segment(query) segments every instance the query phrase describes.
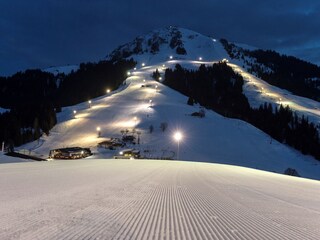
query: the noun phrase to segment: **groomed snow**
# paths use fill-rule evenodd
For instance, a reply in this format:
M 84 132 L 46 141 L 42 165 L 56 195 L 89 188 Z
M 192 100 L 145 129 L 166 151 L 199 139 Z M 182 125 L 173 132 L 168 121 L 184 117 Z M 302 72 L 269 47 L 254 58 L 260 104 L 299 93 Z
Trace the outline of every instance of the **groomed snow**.
M 288 239 L 292 240 L 311 239 L 320 239 L 320 182 L 238 167 L 218 164 L 155 160 L 117 160 L 89 160 L 43 162 L 12 164 L 2 164 L 0 170 L 0 216 L 0 239 L 46 239 L 50 240 L 73 239 L 238 239 Z

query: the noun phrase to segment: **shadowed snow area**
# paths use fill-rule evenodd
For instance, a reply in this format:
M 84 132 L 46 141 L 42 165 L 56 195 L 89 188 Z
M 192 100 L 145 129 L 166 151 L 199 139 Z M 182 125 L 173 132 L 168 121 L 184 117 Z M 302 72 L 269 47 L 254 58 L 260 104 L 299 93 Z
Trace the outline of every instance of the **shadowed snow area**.
M 320 221 L 320 182 L 244 168 L 219 164 L 155 160 L 79 160 L 77 161 L 62 161 L 10 164 L 2 164 L 0 170 L 1 191 L 0 200 L 0 239 L 174 239 L 319 239 L 320 231 L 319 225 Z

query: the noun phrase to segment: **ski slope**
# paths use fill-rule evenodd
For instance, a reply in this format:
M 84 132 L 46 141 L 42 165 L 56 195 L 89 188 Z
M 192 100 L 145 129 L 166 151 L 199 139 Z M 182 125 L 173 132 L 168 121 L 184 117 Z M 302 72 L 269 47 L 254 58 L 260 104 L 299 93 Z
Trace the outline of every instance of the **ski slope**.
M 242 239 L 279 239 L 283 240 L 320 239 L 320 182 L 239 167 L 217 164 L 190 162 L 155 160 L 91 160 L 40 162 L 32 163 L 2 164 L 0 170 L 1 191 L 0 200 L 0 239 L 46 239 L 50 240 L 77 239 Z
M 63 109 L 59 116 L 59 123 L 51 131 L 49 136 L 43 136 L 40 140 L 24 145 L 20 149 L 27 149 L 47 159 L 50 149 L 69 147 L 90 147 L 95 154 L 89 158 L 102 159 L 111 158 L 122 149 L 115 151 L 97 147 L 98 143 L 113 137 L 121 137 L 121 130 L 130 130 L 134 129 L 141 132 L 141 140 L 139 145 L 129 145 L 124 148 L 136 148 L 140 150 L 145 158 L 177 158 L 178 147 L 172 136 L 178 130 L 182 132 L 184 136 L 180 144 L 179 155 L 179 160 L 209 162 L 229 164 L 282 173 L 288 168 L 295 168 L 302 177 L 320 179 L 320 162 L 309 156 L 305 156 L 289 147 L 271 139 L 269 136 L 247 123 L 239 120 L 225 118 L 212 111 L 207 111 L 205 119 L 190 116 L 193 112 L 201 110 L 199 106 L 187 106 L 187 97 L 151 79 L 151 74 L 157 67 L 162 74 L 166 67 L 174 67 L 176 63 L 195 68 L 203 62 L 186 60 L 170 60 L 154 65 L 149 65 L 132 70 L 124 85 L 116 91 L 92 100 L 91 108 L 87 102 Z M 159 129 L 162 122 L 168 123 L 168 128 L 164 133 Z M 101 137 L 98 137 L 96 128 L 101 127 Z M 154 131 L 150 134 L 149 129 L 150 124 L 154 127 Z M 77 111 L 76 115 L 72 114 L 75 109 Z

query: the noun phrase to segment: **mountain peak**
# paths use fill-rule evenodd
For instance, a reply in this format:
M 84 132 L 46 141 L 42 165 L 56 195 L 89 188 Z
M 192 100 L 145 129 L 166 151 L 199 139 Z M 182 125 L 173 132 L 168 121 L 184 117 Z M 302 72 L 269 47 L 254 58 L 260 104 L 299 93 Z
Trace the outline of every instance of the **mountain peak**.
M 228 55 L 222 46 L 220 42 L 213 38 L 201 34 L 188 29 L 174 26 L 167 27 L 154 30 L 145 35 L 137 37 L 132 41 L 120 46 L 111 53 L 107 58 L 117 61 L 118 60 L 132 58 L 139 62 L 140 61 L 151 63 L 155 61 L 168 60 L 169 56 L 171 56 L 175 59 L 184 59 L 193 60 L 201 58 L 204 60 L 208 60 L 212 61 L 216 60 L 220 60 L 224 58 L 228 58 Z

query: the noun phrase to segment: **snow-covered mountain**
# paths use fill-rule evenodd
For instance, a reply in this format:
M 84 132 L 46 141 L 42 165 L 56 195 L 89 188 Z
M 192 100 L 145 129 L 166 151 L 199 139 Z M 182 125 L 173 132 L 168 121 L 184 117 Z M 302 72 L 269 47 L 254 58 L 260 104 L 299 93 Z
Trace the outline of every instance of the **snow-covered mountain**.
M 134 58 L 138 63 L 137 67 L 128 71 L 128 77 L 120 88 L 87 102 L 63 108 L 58 115 L 58 123 L 50 132 L 49 136 L 42 136 L 39 140 L 21 146 L 18 150 L 25 153 L 47 158 L 50 150 L 65 147 L 90 147 L 94 154 L 86 159 L 73 161 L 23 162 L 0 154 L 0 163 L 11 163 L 0 165 L 0 202 L 0 213 L 3 217 L 0 221 L 0 239 L 177 239 L 319 239 L 319 198 L 320 182 L 304 178 L 320 179 L 320 162 L 272 139 L 268 135 L 244 121 L 226 118 L 210 110 L 206 110 L 204 119 L 190 115 L 203 109 L 200 105 L 187 106 L 187 97 L 152 79 L 151 75 L 157 68 L 162 76 L 166 68 L 174 68 L 177 63 L 187 68 L 196 69 L 202 64 L 211 64 L 228 58 L 228 65 L 245 78 L 243 90 L 253 108 L 266 101 L 276 105 L 280 103 L 287 104 L 299 114 L 305 114 L 315 123 L 320 122 L 319 103 L 309 99 L 296 96 L 287 91 L 270 85 L 246 71 L 240 59 L 231 59 L 221 43 L 209 37 L 184 29 L 171 27 L 153 32 L 118 48 L 108 56 L 113 59 Z M 136 160 L 110 159 L 124 148 L 113 150 L 97 146 L 102 142 L 111 138 L 120 138 L 126 130 L 139 136 L 139 144 L 128 144 L 125 148 L 139 149 L 146 159 Z M 279 175 L 289 168 L 296 169 L 303 178 Z M 183 137 L 177 142 L 173 137 L 178 130 Z M 155 158 L 170 158 L 173 160 L 151 160 Z
M 169 27 L 161 29 L 155 30 L 148 34 L 147 35 L 138 37 L 131 42 L 120 46 L 106 57 L 114 60 L 126 58 L 132 58 L 140 64 L 144 63 L 148 65 L 170 60 L 170 55 L 172 59 L 185 60 L 195 60 L 200 58 L 204 61 L 218 61 L 225 58 L 228 58 L 228 54 L 218 40 L 187 29 L 174 27 Z
M 89 147 L 96 153 L 90 158 L 109 158 L 116 154 L 115 151 L 98 148 L 97 144 L 109 138 L 116 137 L 121 137 L 121 130 L 129 129 L 141 132 L 141 145 L 130 147 L 139 148 L 145 157 L 156 158 L 166 157 L 177 158 L 177 145 L 172 139 L 173 132 L 179 129 L 183 132 L 185 137 L 181 143 L 179 159 L 193 161 L 224 163 L 249 167 L 281 173 L 288 168 L 295 168 L 301 176 L 320 180 L 320 163 L 312 157 L 303 155 L 295 150 L 283 144 L 271 140 L 269 136 L 247 123 L 239 120 L 225 118 L 211 111 L 207 112 L 205 119 L 192 118 L 190 114 L 199 110 L 200 106 L 190 106 L 186 104 L 188 98 L 151 79 L 151 75 L 157 68 L 162 75 L 166 68 L 174 68 L 177 63 L 187 68 L 193 69 L 197 68 L 202 64 L 211 64 L 224 59 L 229 61 L 229 65 L 245 78 L 244 91 L 252 107 L 257 107 L 265 102 L 269 102 L 274 105 L 287 104 L 299 114 L 308 116 L 310 120 L 318 124 L 320 120 L 320 103 L 309 99 L 299 97 L 279 88 L 272 86 L 247 72 L 238 60 L 232 60 L 220 41 L 183 28 L 170 27 L 163 29 L 157 30 L 145 36 L 136 38 L 133 42 L 120 46 L 107 57 L 112 59 L 131 58 L 137 61 L 137 67 L 131 70 L 124 86 L 116 91 L 93 100 L 91 109 L 87 102 L 65 108 L 58 115 L 58 123 L 52 130 L 49 136 L 44 136 L 38 141 L 24 145 L 19 149 L 25 149 L 43 157 L 48 157 L 50 149 L 75 146 Z M 164 132 L 160 131 L 160 125 L 164 123 L 168 124 L 168 129 Z M 103 135 L 98 139 L 96 129 L 99 126 Z M 155 130 L 150 134 L 150 126 Z M 76 116 L 72 113 L 77 110 Z

